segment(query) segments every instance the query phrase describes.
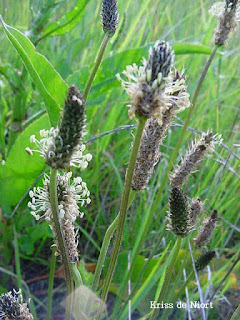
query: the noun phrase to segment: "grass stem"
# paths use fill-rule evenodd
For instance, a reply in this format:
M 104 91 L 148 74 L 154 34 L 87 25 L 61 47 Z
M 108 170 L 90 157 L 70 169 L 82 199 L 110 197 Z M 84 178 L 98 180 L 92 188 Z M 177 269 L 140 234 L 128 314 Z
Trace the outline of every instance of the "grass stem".
M 54 228 L 55 226 L 56 235 L 59 247 L 59 250 L 61 255 L 65 273 L 66 279 L 67 294 L 69 295 L 69 299 L 67 299 L 66 305 L 65 320 L 67 320 L 71 319 L 71 313 L 72 305 L 70 297 L 73 290 L 73 283 L 71 271 L 70 261 L 67 248 L 64 239 L 59 221 L 58 216 L 59 218 L 58 208 L 57 185 L 57 170 L 55 169 L 51 169 L 50 178 L 50 201 L 53 218 Z
M 87 82 L 83 95 L 84 100 L 86 101 L 88 97 L 91 87 L 96 75 L 101 63 L 103 56 L 104 53 L 109 40 L 109 38 L 107 34 L 105 34 L 100 47 L 95 63 L 93 68 L 87 81 Z

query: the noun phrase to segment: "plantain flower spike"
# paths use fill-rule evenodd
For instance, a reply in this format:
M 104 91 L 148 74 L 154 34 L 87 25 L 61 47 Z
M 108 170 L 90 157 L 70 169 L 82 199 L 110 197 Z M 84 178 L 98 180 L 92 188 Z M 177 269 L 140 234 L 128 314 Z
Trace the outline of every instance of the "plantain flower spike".
M 131 101 L 130 105 L 129 114 L 130 117 L 136 116 L 148 118 L 155 117 L 158 121 L 160 126 L 162 125 L 163 119 L 163 115 L 175 102 L 180 108 L 183 106 L 182 101 L 183 96 L 188 99 L 188 94 L 184 93 L 185 89 L 185 83 L 183 78 L 174 81 L 174 76 L 172 70 L 174 59 L 174 54 L 168 42 L 162 41 L 157 41 L 154 46 L 149 49 L 148 61 L 143 58 L 142 65 L 138 67 L 135 63 L 131 66 L 127 66 L 126 70 L 122 73 L 127 80 L 122 79 L 118 73 L 116 78 L 121 81 L 123 87 L 129 96 Z M 180 96 L 174 94 L 177 92 L 182 92 Z
M 0 319 L 10 320 L 32 320 L 34 319 L 28 308 L 26 303 L 23 303 L 23 299 L 22 296 L 21 291 L 18 292 L 13 289 L 14 290 L 4 294 L 0 294 Z
M 200 255 L 200 256 L 195 262 L 196 271 L 198 271 L 198 272 L 203 270 L 210 262 L 215 256 L 215 251 L 207 251 Z
M 192 146 L 185 156 L 181 161 L 180 166 L 176 168 L 174 173 L 170 177 L 170 182 L 172 187 L 181 187 L 184 182 L 188 177 L 189 175 L 194 169 L 197 164 L 203 160 L 206 155 L 212 153 L 214 150 L 215 144 L 220 144 L 222 140 L 220 135 L 215 135 L 211 132 L 206 132 L 208 133 L 203 133 L 199 141 L 192 142 Z
M 203 222 L 203 224 L 202 228 L 196 238 L 193 240 L 195 247 L 200 248 L 207 244 L 210 240 L 215 229 L 217 225 L 218 218 L 218 214 L 217 210 L 214 210 L 212 214 Z
M 71 183 L 72 173 L 68 172 L 63 175 L 58 174 L 57 179 L 57 185 L 58 209 L 60 226 L 66 243 L 70 258 L 71 263 L 78 261 L 78 249 L 77 251 L 78 241 L 75 230 L 74 223 L 77 217 L 82 218 L 84 214 L 79 211 L 78 203 L 82 207 L 91 202 L 89 197 L 90 193 L 85 183 L 80 177 L 74 178 Z M 56 255 L 59 256 L 60 252 L 55 229 L 51 208 L 49 190 L 50 181 L 49 176 L 45 175 L 43 183 L 45 185 L 42 187 L 35 188 L 28 193 L 31 199 L 27 206 L 31 209 L 31 213 L 37 221 L 41 218 L 45 218 L 53 232 L 55 240 L 55 244 L 57 248 Z
M 142 136 L 133 176 L 132 185 L 133 190 L 141 190 L 146 188 L 156 165 L 159 161 L 160 157 L 160 153 L 159 148 L 166 136 L 166 132 L 171 125 L 174 117 L 179 111 L 178 105 L 182 105 L 182 110 L 189 106 L 189 96 L 186 91 L 185 77 L 184 72 L 180 73 L 179 71 L 176 71 L 173 80 L 173 84 L 172 88 L 174 88 L 174 85 L 181 82 L 181 86 L 177 85 L 177 89 L 172 92 L 175 98 L 175 103 L 172 99 L 172 105 L 163 113 L 162 118 L 162 122 L 161 126 L 156 118 L 151 118 L 147 120 Z
M 170 230 L 176 235 L 181 237 L 183 238 L 187 236 L 192 230 L 189 217 L 189 205 L 185 195 L 184 194 L 180 188 L 175 187 L 171 190 L 171 194 L 169 200 L 169 205 L 170 209 L 168 217 L 169 223 L 167 227 Z
M 218 22 L 217 27 L 215 30 L 215 44 L 220 46 L 225 45 L 227 45 L 227 41 L 229 37 L 230 32 L 234 32 L 236 28 L 238 22 L 240 18 L 240 5 L 239 0 L 226 0 L 223 2 L 218 2 L 214 3 L 209 12 L 213 15 L 218 17 Z
M 117 5 L 117 1 L 115 0 L 103 0 L 102 2 L 101 15 L 102 25 L 104 33 L 108 35 L 108 37 L 112 37 L 115 33 L 118 25 L 119 19 L 119 15 Z
M 64 169 L 73 166 L 84 169 L 88 166 L 88 163 L 92 158 L 91 154 L 84 155 L 85 145 L 81 143 L 82 138 L 85 134 L 85 103 L 81 95 L 76 86 L 71 86 L 70 88 L 65 102 L 62 120 L 59 128 L 52 128 L 49 130 L 40 130 L 40 141 L 33 134 L 30 138 L 30 142 L 35 143 L 37 147 L 37 150 L 32 150 L 29 148 L 24 149 L 30 154 L 34 151 L 39 152 L 42 157 L 44 158 L 46 163 L 53 168 L 60 169 Z
M 197 218 L 202 211 L 203 209 L 203 204 L 201 200 L 199 199 L 201 198 L 196 198 L 198 199 L 193 199 L 190 207 L 190 222 L 192 227 L 194 227 L 196 223 L 197 219 Z

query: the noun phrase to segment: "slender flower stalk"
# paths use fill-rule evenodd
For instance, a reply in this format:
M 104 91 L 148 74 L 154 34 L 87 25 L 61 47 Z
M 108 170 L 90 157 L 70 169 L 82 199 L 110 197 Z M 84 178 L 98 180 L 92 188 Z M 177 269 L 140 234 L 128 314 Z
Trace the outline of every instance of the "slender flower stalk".
M 117 28 L 119 17 L 116 0 L 103 0 L 102 2 L 101 17 L 102 25 L 104 33 L 105 33 L 93 68 L 90 74 L 86 84 L 83 96 L 84 100 L 87 101 L 88 95 L 90 91 L 91 87 L 102 61 L 103 57 L 105 51 L 110 38 L 114 35 Z
M 66 246 L 66 244 L 64 240 L 64 236 L 60 225 L 59 218 L 58 196 L 57 191 L 57 170 L 55 169 L 51 169 L 50 180 L 50 184 L 49 188 L 51 209 L 53 220 L 54 226 L 55 228 L 58 246 L 61 256 L 64 267 L 65 274 L 66 278 L 66 282 L 67 292 L 70 297 L 73 290 L 73 282 L 72 278 L 70 262 L 70 258 L 68 254 L 68 250 Z M 69 320 L 71 319 L 72 307 L 72 299 L 70 298 L 68 302 L 66 304 L 65 316 L 65 320 Z
M 32 320 L 34 319 L 28 308 L 26 303 L 23 303 L 23 298 L 20 290 L 19 292 L 18 292 L 13 289 L 12 293 L 11 291 L 0 296 L 0 319 L 13 320 Z
M 128 168 L 126 174 L 123 194 L 120 207 L 118 227 L 117 227 L 115 239 L 112 256 L 108 269 L 107 275 L 105 280 L 102 295 L 102 299 L 104 303 L 107 298 L 108 293 L 110 284 L 115 270 L 118 257 L 122 240 L 123 231 L 126 215 L 128 205 L 132 179 L 135 165 L 142 134 L 145 125 L 146 119 L 144 118 L 139 118 L 138 122 L 139 121 L 136 134 L 133 145 L 130 157 Z M 100 317 L 101 315 L 101 309 L 100 311 Z

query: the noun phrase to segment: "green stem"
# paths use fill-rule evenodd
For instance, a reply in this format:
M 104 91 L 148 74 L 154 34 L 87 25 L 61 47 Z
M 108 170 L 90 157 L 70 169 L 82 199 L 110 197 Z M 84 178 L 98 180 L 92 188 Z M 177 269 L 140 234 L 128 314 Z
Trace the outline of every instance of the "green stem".
M 71 265 L 71 272 L 74 280 L 75 286 L 75 288 L 80 287 L 82 284 L 83 286 L 83 281 L 80 273 L 77 267 L 76 263 L 72 264 Z
M 97 72 L 100 66 L 103 56 L 104 53 L 109 40 L 109 39 L 108 35 L 105 34 L 100 47 L 95 63 L 87 82 L 83 95 L 83 97 L 86 103 L 87 98 L 93 82 L 95 78 Z
M 23 290 L 22 283 L 21 268 L 19 252 L 18 240 L 17 235 L 15 223 L 15 221 L 13 225 L 14 237 L 14 246 L 15 252 L 14 250 L 15 258 L 15 263 L 17 278 L 17 284 L 19 289 Z
M 185 289 L 186 287 L 192 279 L 194 275 L 194 271 L 192 271 L 189 275 L 186 280 L 180 288 L 174 295 L 172 299 L 171 297 L 171 301 L 174 305 L 176 301 L 185 293 Z M 170 309 L 165 309 L 163 315 L 161 316 L 161 320 L 167 320 L 169 318 L 169 314 L 173 311 Z
M 97 263 L 96 269 L 94 277 L 92 284 L 92 288 L 93 292 L 96 292 L 98 288 L 99 284 L 100 278 L 105 261 L 107 252 L 110 244 L 111 239 L 118 225 L 119 217 L 119 213 L 108 228 L 104 237 L 99 257 Z M 129 208 L 135 196 L 135 192 L 131 189 L 129 200 L 128 208 Z
M 119 222 L 117 228 L 115 240 L 111 260 L 109 265 L 105 282 L 102 294 L 102 300 L 105 302 L 108 294 L 109 288 L 115 269 L 120 249 L 120 245 L 121 245 L 124 226 L 126 215 L 128 205 L 132 179 L 137 156 L 143 130 L 145 125 L 146 119 L 140 118 L 138 126 L 131 153 L 128 168 L 126 174 L 125 182 L 124 187 L 123 194 L 120 207 L 119 216 Z
M 119 215 L 116 216 L 116 217 L 110 225 L 107 230 L 103 241 L 102 246 L 99 257 L 97 263 L 96 269 L 92 285 L 92 288 L 93 292 L 96 292 L 98 287 L 101 274 L 102 270 L 105 260 L 109 245 L 112 237 L 117 227 L 119 220 Z
M 48 287 L 48 296 L 47 311 L 46 320 L 51 320 L 52 301 L 53 292 L 54 276 L 56 260 L 56 254 L 55 256 L 56 248 L 57 247 L 53 247 L 52 254 L 52 256 L 50 266 L 49 282 Z
M 150 226 L 153 220 L 153 217 L 156 212 L 160 202 L 162 193 L 168 180 L 168 175 L 173 166 L 173 165 L 178 154 L 184 137 L 192 115 L 195 108 L 198 96 L 204 80 L 206 76 L 208 70 L 219 47 L 215 46 L 203 70 L 196 88 L 190 109 L 184 124 L 180 137 L 174 150 L 172 154 L 167 168 L 163 177 L 161 185 L 156 195 L 153 205 L 152 205 L 148 216 L 145 221 L 143 226 L 140 231 L 134 247 L 132 252 L 131 265 L 130 270 L 126 273 L 124 278 L 122 282 L 123 283 L 119 292 L 119 296 L 121 297 L 125 289 L 127 281 L 129 280 L 134 270 L 135 266 L 135 262 L 139 251 L 143 244 L 144 240 L 146 237 Z
M 55 229 L 57 239 L 60 253 L 61 255 L 65 273 L 66 279 L 67 294 L 69 295 L 69 299 L 67 299 L 66 305 L 65 320 L 70 319 L 71 319 L 71 311 L 72 307 L 71 298 L 71 294 L 73 290 L 73 283 L 72 279 L 70 261 L 67 248 L 65 242 L 62 232 L 58 217 L 59 217 L 58 207 L 57 186 L 57 170 L 55 169 L 51 169 L 50 178 L 50 201 L 53 218 L 53 221 Z
M 181 248 L 182 241 L 182 237 L 178 237 L 173 250 L 173 253 L 171 261 L 167 268 L 165 275 L 164 281 L 161 289 L 160 294 L 157 300 L 158 302 L 161 301 L 165 301 L 163 300 L 169 285 L 174 267 L 177 260 L 178 255 Z M 159 310 L 155 309 L 152 315 L 151 320 L 153 319 L 153 320 L 157 319 L 158 314 Z

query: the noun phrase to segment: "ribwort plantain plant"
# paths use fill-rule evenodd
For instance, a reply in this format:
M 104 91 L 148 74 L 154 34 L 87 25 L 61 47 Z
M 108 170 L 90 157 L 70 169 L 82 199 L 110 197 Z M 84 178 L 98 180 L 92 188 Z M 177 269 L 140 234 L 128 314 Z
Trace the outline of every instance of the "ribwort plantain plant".
M 6 184 L 0 182 L 0 202 L 4 216 L 0 212 L 3 228 L 4 251 L 11 243 L 6 234 L 12 228 L 17 282 L 12 285 L 21 289 L 0 295 L 0 319 L 37 319 L 37 313 L 34 305 L 39 299 L 29 299 L 29 309 L 22 296 L 29 296 L 29 291 L 21 273 L 21 259 L 28 257 L 27 251 L 36 231 L 46 224 L 38 251 L 33 256 L 32 260 L 39 256 L 42 246 L 47 248 L 45 241 L 51 237 L 51 261 L 44 260 L 50 267 L 46 320 L 53 319 L 54 283 L 56 263 L 63 267 L 63 277 L 66 282 L 64 316 L 65 320 L 76 319 L 131 319 L 132 315 L 139 319 L 168 319 L 171 310 L 146 306 L 146 299 L 151 299 L 151 305 L 175 304 L 186 295 L 187 301 L 196 297 L 194 278 L 197 283 L 199 298 L 203 302 L 203 290 L 207 303 L 209 289 L 203 283 L 202 273 L 208 268 L 209 282 L 214 285 L 219 272 L 214 264 L 225 249 L 222 243 L 228 243 L 239 229 L 231 219 L 226 228 L 232 227 L 231 236 L 227 236 L 227 229 L 216 227 L 226 220 L 231 198 L 238 204 L 237 190 L 240 176 L 237 172 L 239 156 L 233 150 L 236 145 L 229 140 L 224 144 L 216 124 L 215 112 L 211 111 L 211 121 L 206 121 L 204 96 L 208 95 L 209 110 L 216 108 L 217 114 L 222 107 L 219 93 L 222 79 L 221 62 L 224 56 L 219 50 L 228 45 L 230 35 L 236 30 L 240 14 L 240 1 L 227 0 L 213 4 L 209 12 L 218 19 L 214 35 L 213 48 L 206 47 L 206 38 L 203 46 L 172 41 L 168 7 L 173 15 L 183 10 L 169 3 L 164 10 L 160 2 L 140 1 L 133 5 L 129 0 L 124 4 L 115 0 L 104 0 L 97 2 L 79 1 L 57 21 L 50 21 L 61 14 L 66 3 L 51 1 L 43 2 L 31 1 L 31 29 L 23 33 L 5 23 L 6 17 L 0 17 L 4 32 L 24 63 L 23 70 L 16 72 L 0 62 L 0 70 L 15 96 L 13 109 L 8 109 L 13 99 L 0 80 L 1 101 L 4 106 L 1 118 L 0 140 L 2 159 L 0 177 Z M 183 150 L 190 130 L 199 137 L 192 142 L 188 151 Z M 205 65 L 196 64 L 193 54 L 209 55 Z M 37 52 L 36 47 L 52 59 L 62 56 L 56 65 L 57 71 L 43 55 Z M 231 185 L 229 177 L 223 180 L 226 169 L 239 179 Z M 177 310 L 171 317 L 185 317 L 184 310 Z M 238 113 L 232 124 L 231 137 L 237 126 Z M 69 32 L 79 23 L 81 33 Z M 235 261 L 238 244 L 230 253 Z M 26 223 L 25 242 L 20 235 Z M 59 41 L 63 47 L 59 50 L 56 36 L 63 36 Z M 158 16 L 160 5 L 164 27 Z M 224 148 L 229 151 L 228 160 L 224 158 Z M 182 62 L 186 54 L 191 54 L 191 58 Z M 221 270 L 227 273 L 229 262 Z M 110 138 L 110 133 L 117 134 L 115 140 Z M 198 72 L 192 73 L 192 62 Z M 151 6 L 148 17 L 143 14 Z M 132 136 L 126 134 L 128 129 L 132 129 Z M 214 58 L 219 60 L 218 71 Z M 147 37 L 147 46 L 141 47 Z M 128 110 L 124 107 L 126 95 Z M 211 155 L 211 161 L 203 161 Z M 5 273 L 14 278 L 11 271 Z M 184 27 L 186 16 L 181 22 Z

